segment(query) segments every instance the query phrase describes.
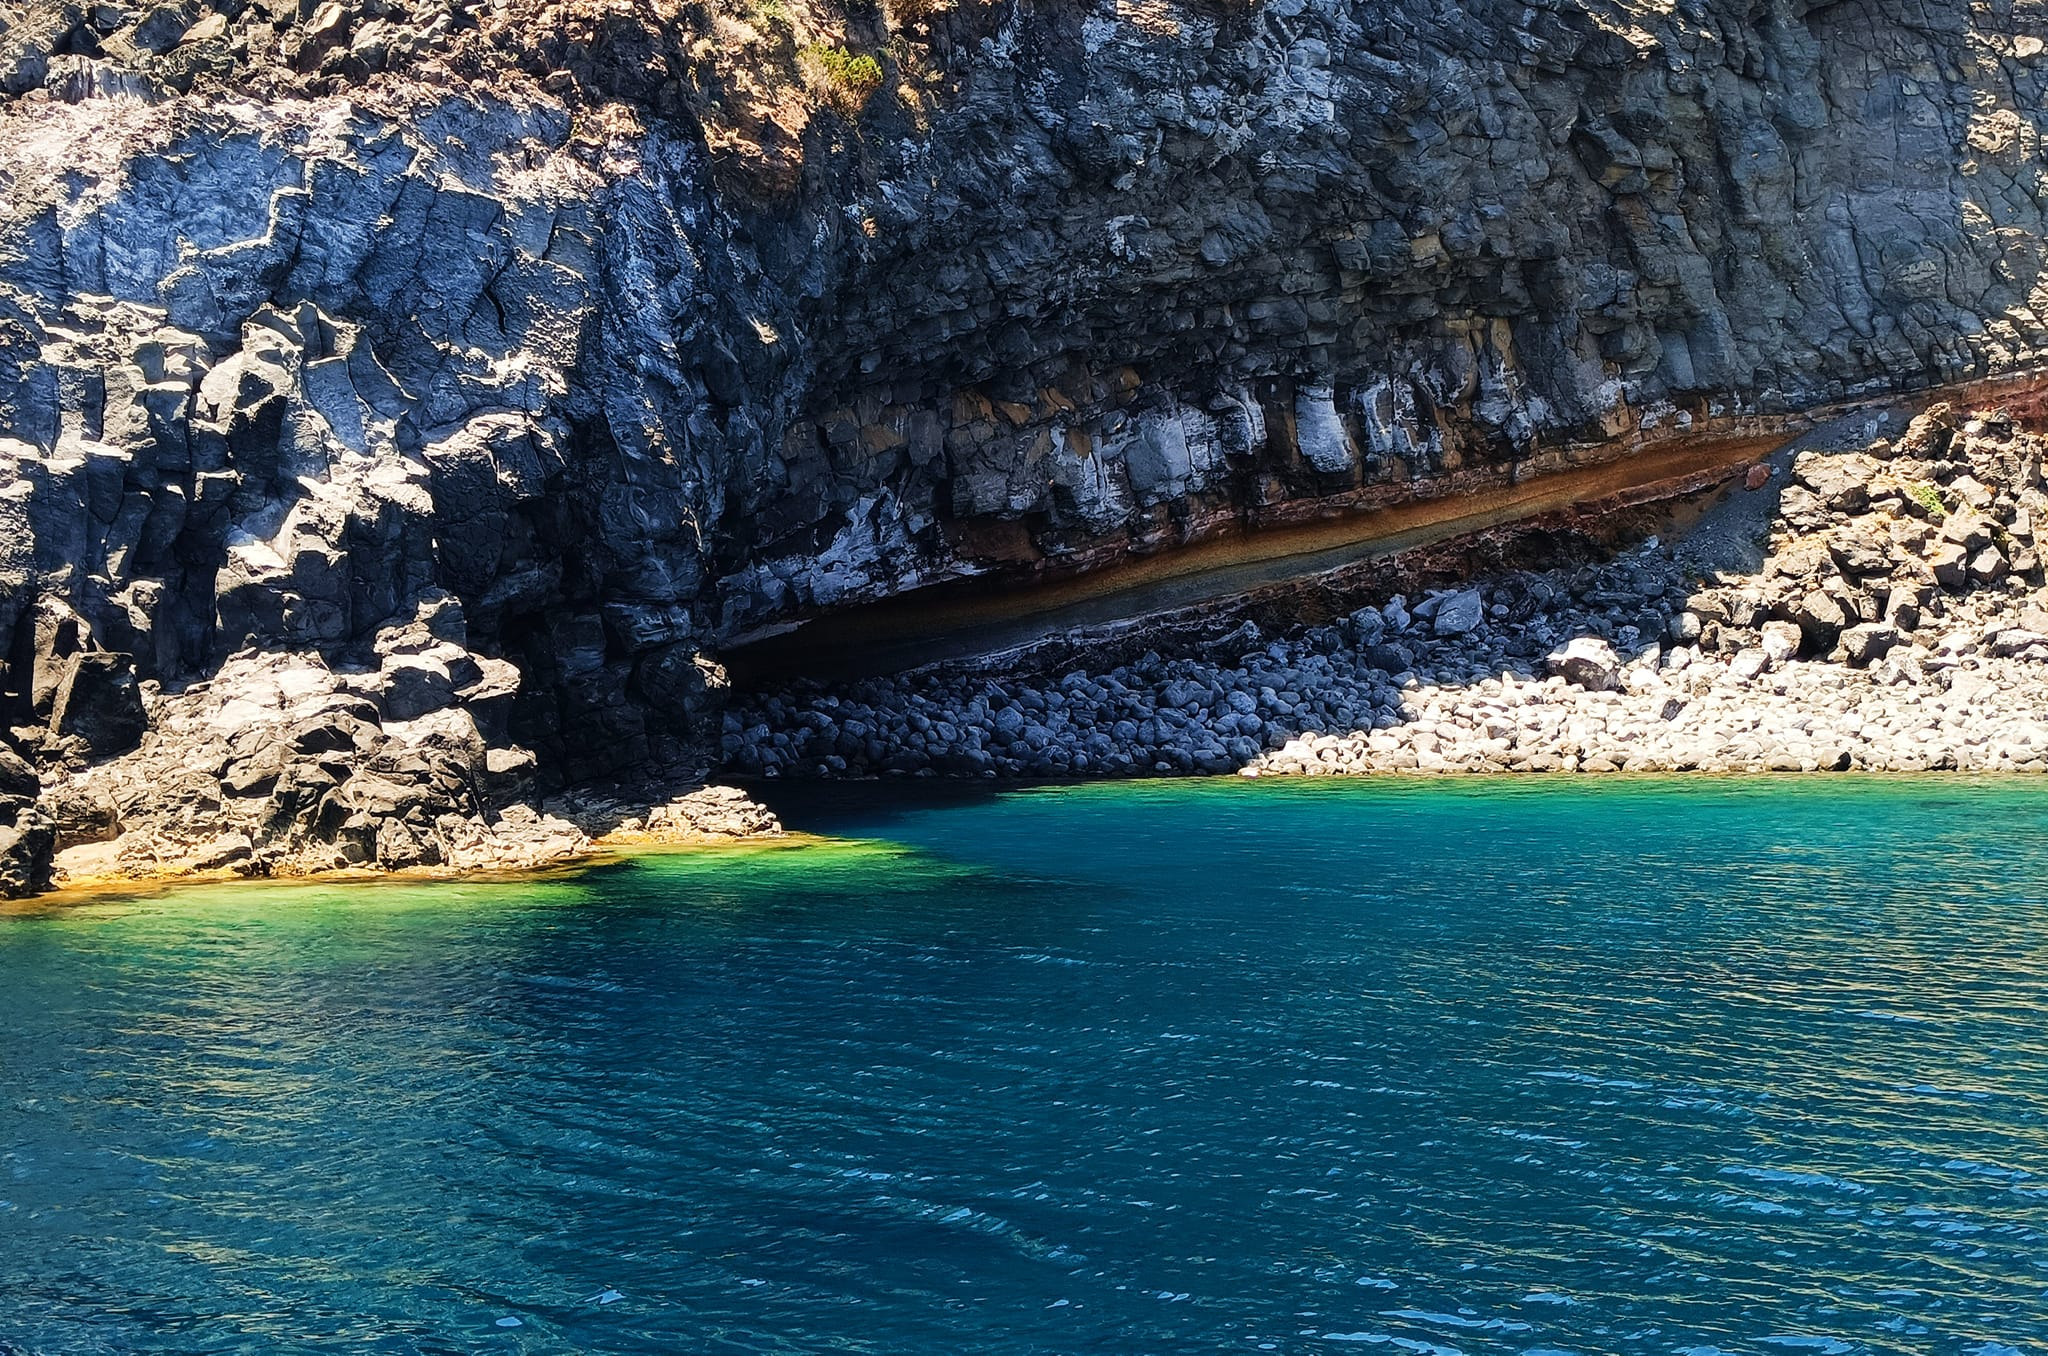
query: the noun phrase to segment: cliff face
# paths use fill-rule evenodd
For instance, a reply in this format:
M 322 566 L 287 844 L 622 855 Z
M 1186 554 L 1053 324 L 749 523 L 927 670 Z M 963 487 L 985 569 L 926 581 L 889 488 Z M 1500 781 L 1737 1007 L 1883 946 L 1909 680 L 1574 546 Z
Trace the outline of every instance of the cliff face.
M 689 762 L 719 678 L 706 656 L 764 626 L 965 575 L 1102 563 L 1244 522 L 1417 493 L 1476 467 L 1528 475 L 1586 443 L 1616 447 L 1734 415 L 1962 379 L 2028 363 L 2043 342 L 2041 111 L 2048 84 L 2037 6 L 1896 1 L 1522 4 L 1273 0 L 1253 7 L 1123 3 L 832 10 L 760 0 L 742 9 L 523 4 L 37 4 L 0 13 L 0 612 L 7 724 L 49 765 L 121 752 L 151 717 L 134 684 L 189 685 L 250 647 L 353 673 L 384 719 L 474 706 L 482 743 L 533 746 L 546 776 L 574 780 Z M 421 699 L 387 639 L 426 611 L 456 651 Z M 77 712 L 114 710 L 111 734 Z

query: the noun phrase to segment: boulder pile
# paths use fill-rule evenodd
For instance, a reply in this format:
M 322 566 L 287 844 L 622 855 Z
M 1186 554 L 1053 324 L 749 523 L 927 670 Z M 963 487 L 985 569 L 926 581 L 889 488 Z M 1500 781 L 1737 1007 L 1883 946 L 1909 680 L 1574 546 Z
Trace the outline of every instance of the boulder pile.
M 728 768 L 765 776 L 918 775 L 1045 777 L 1243 772 L 1249 774 L 1556 771 L 2041 770 L 2048 767 L 2048 603 L 2035 531 L 2048 517 L 2041 479 L 2044 441 L 1998 417 L 1964 419 L 1940 405 L 1913 420 L 1902 435 L 1847 454 L 1801 453 L 1781 494 L 1766 562 L 1754 575 L 1702 571 L 1680 543 L 1650 542 L 1604 564 L 1507 576 L 1357 610 L 1339 622 L 1268 640 L 1247 622 L 1195 652 L 1037 680 L 1002 674 L 933 674 L 759 694 L 727 711 L 723 750 Z M 1730 494 L 1774 493 L 1770 476 L 1748 476 Z

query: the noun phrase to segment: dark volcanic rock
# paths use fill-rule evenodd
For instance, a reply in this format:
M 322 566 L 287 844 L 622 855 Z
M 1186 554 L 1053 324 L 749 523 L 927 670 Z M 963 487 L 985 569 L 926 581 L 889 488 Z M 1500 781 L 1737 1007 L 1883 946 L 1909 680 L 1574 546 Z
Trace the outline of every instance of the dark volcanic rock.
M 32 765 L 4 743 L 0 743 L 0 899 L 17 897 L 49 889 L 56 841 L 56 826 L 39 805 L 43 782 Z
M 33 801 L 41 794 L 41 780 L 35 768 L 24 758 L 4 743 L 0 743 L 0 803 L 11 801 Z
M 18 898 L 50 889 L 56 837 L 55 825 L 34 809 L 19 811 L 10 824 L 0 814 L 0 898 Z
M 144 11 L 31 0 L 0 5 L 0 694 L 8 727 L 51 726 L 51 763 L 132 750 L 145 690 L 184 693 L 250 652 L 337 677 L 392 727 L 466 718 L 482 751 L 531 752 L 535 787 L 701 767 L 722 701 L 721 648 L 804 615 L 971 577 L 1110 565 L 1247 523 L 1529 478 L 1602 448 L 1698 435 L 1748 415 L 2020 368 L 2039 351 L 2044 69 L 2026 8 L 1689 4 L 1168 4 L 804 6 L 803 44 L 764 8 L 638 7 L 597 18 L 554 3 L 265 7 L 214 0 Z M 1981 504 L 1982 529 L 1928 567 L 1954 589 L 2040 564 Z M 1784 508 L 1795 527 L 1866 505 L 1870 465 L 1801 466 Z M 1955 411 L 1930 412 L 1886 450 L 1950 483 Z M 409 822 L 379 847 L 351 829 L 347 851 L 449 856 L 445 825 Z M 879 57 L 873 82 L 822 79 L 811 37 Z M 380 635 L 459 613 L 463 630 L 380 652 Z M 1609 629 L 1662 632 L 1665 614 L 1639 599 Z M 1874 619 L 1836 597 L 1815 635 Z M 1442 630 L 1475 636 L 1492 624 L 1460 602 Z M 874 735 L 839 731 L 828 758 L 857 759 Z M 230 799 L 254 800 L 268 773 L 250 767 Z M 1006 756 L 978 747 L 956 757 L 978 771 Z M 1215 762 L 1209 745 L 1156 761 Z
M 78 739 L 93 758 L 108 758 L 136 748 L 147 729 L 147 719 L 129 655 L 104 652 L 73 654 L 54 695 L 50 722 L 52 730 L 60 736 Z

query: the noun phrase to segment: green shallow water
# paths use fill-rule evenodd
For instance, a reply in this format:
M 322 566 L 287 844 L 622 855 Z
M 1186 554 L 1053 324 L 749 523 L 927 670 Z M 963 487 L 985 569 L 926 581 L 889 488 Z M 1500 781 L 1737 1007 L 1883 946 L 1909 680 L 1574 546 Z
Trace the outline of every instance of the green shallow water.
M 2048 798 L 2039 782 L 1785 780 L 1149 784 L 915 799 L 857 787 L 784 807 L 798 826 L 839 836 L 827 847 L 653 856 L 546 883 L 212 888 L 0 913 L 0 1352 L 869 1352 L 1956 1353 L 2048 1353 Z

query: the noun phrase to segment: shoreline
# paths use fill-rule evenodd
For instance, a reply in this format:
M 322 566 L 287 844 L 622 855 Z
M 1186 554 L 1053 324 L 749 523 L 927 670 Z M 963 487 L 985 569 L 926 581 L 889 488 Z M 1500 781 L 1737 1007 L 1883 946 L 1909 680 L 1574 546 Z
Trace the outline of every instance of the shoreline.
M 542 802 L 538 808 L 521 803 L 506 807 L 490 830 L 489 855 L 389 866 L 317 856 L 287 857 L 271 862 L 246 851 L 247 836 L 224 833 L 202 840 L 197 853 L 166 860 L 150 838 L 129 844 L 127 834 L 103 841 L 72 844 L 54 854 L 52 888 L 24 898 L 180 883 L 414 881 L 542 877 L 557 870 L 582 869 L 619 854 L 781 844 L 794 838 L 769 811 L 731 785 L 700 785 L 678 792 L 673 784 L 656 784 L 636 794 L 617 788 L 590 790 Z M 230 860 L 218 860 L 220 841 L 232 838 L 237 851 Z
M 879 785 L 906 792 L 914 786 L 937 800 L 978 795 L 1204 786 L 1231 794 L 1281 786 L 1295 790 L 1356 788 L 1371 784 L 1408 790 L 1435 784 L 1518 788 L 1532 793 L 1545 786 L 1595 787 L 1721 785 L 1757 786 L 1788 780 L 1869 787 L 1897 783 L 1925 786 L 1968 786 L 2032 780 L 2041 770 L 1938 769 L 1903 771 L 1860 769 L 1739 770 L 1491 771 L 1395 769 L 1368 775 L 1263 773 L 987 781 L 949 779 L 920 783 L 889 777 L 852 778 L 810 784 L 855 790 Z M 500 868 L 412 867 L 389 869 L 356 867 L 267 876 L 241 875 L 225 869 L 201 873 L 119 874 L 68 879 L 39 894 L 0 900 L 0 917 L 142 899 L 216 887 L 296 889 L 341 886 L 509 885 L 572 881 L 592 871 L 652 859 L 709 852 L 732 854 L 803 852 L 845 844 L 890 841 L 839 837 L 799 829 L 741 838 L 704 836 L 693 840 L 635 837 L 601 842 L 582 854 L 530 866 Z
M 267 853 L 253 834 L 206 815 L 97 842 L 75 837 L 57 857 L 57 891 L 72 894 L 202 880 L 486 879 L 584 867 L 619 852 L 786 841 L 780 820 L 745 791 L 704 776 L 760 787 L 797 782 L 937 781 L 997 788 L 1166 777 L 1499 776 L 2048 773 L 2048 589 L 2033 525 L 2048 522 L 2047 441 L 1996 415 L 1965 419 L 1937 405 L 1892 439 L 1863 437 L 1823 448 L 1796 443 L 1752 467 L 1668 543 L 1655 538 L 1607 558 L 1485 576 L 1411 600 L 1400 594 L 1268 634 L 1248 619 L 1218 634 L 1156 631 L 1157 650 L 1109 667 L 1069 652 L 1060 671 L 935 669 L 837 684 L 809 681 L 738 697 L 722 714 L 721 765 L 688 779 L 580 789 L 541 800 L 519 791 L 486 810 L 432 820 L 438 855 L 384 852 L 387 824 L 372 822 L 378 851 Z M 429 721 L 391 728 L 425 750 L 442 740 Z M 235 692 L 298 681 L 255 665 Z M 338 700 L 317 686 L 309 702 Z
M 176 891 L 222 886 L 285 887 L 505 884 L 572 880 L 593 870 L 631 861 L 712 851 L 737 852 L 801 851 L 830 843 L 831 839 L 807 832 L 787 830 L 744 837 L 701 835 L 691 837 L 633 834 L 596 840 L 582 852 L 524 866 L 493 867 L 413 866 L 392 869 L 358 866 L 257 875 L 221 868 L 200 872 L 123 872 L 62 878 L 51 890 L 0 902 L 0 914 L 32 912 L 39 906 L 78 906 L 130 897 L 157 897 Z

